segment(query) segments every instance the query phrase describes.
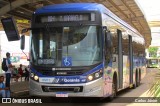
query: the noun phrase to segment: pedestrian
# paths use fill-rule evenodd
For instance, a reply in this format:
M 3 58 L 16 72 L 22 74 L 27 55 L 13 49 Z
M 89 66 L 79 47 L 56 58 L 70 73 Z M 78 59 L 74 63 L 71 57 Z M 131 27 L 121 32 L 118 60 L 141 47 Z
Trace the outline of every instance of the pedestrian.
M 22 68 L 22 64 L 20 64 L 20 67 L 18 69 L 18 73 L 19 73 L 21 77 L 21 82 L 22 80 L 23 75 L 24 76 Z
M 27 67 L 25 69 L 25 81 L 29 81 L 29 71 Z
M 0 76 L 0 96 L 4 97 L 2 98 L 10 97 L 10 94 L 9 87 L 5 87 L 4 80 L 4 76 Z
M 10 57 L 10 53 L 8 51 L 6 54 L 6 64 L 8 68 L 9 69 L 5 72 L 6 76 L 6 82 L 5 83 L 6 87 L 9 87 L 10 89 L 10 83 L 11 75 L 13 68 L 12 70 L 13 65 L 11 64 Z

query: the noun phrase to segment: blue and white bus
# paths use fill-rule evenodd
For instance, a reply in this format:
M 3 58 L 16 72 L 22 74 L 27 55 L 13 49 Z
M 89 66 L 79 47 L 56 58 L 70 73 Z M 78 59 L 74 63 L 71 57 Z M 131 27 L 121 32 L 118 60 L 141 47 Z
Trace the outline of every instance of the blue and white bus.
M 30 95 L 35 96 L 42 96 L 65 97 L 114 97 L 118 91 L 130 87 L 134 87 L 139 86 L 141 78 L 144 77 L 146 71 L 145 64 L 145 42 L 143 36 L 139 32 L 122 20 L 115 15 L 104 6 L 102 4 L 92 3 L 68 3 L 66 4 L 58 4 L 46 6 L 36 10 L 33 15 L 32 20 L 31 26 L 30 45 L 30 70 L 29 91 Z
M 147 57 L 147 61 L 146 64 L 147 62 L 147 67 L 150 68 L 159 68 L 160 63 L 160 59 L 159 58 L 149 57 L 148 59 Z

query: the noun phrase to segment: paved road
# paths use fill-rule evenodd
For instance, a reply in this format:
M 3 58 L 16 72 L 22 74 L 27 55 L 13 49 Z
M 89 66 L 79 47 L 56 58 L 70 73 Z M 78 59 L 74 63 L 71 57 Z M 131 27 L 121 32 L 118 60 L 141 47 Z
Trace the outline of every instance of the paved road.
M 108 99 L 104 99 L 103 101 L 99 101 L 95 98 L 96 99 L 87 98 L 83 99 L 85 98 L 70 99 L 54 98 L 47 98 L 47 100 L 52 101 L 52 106 L 83 106 L 81 105 L 86 106 L 132 106 L 132 104 L 130 103 L 134 102 L 134 98 L 133 100 L 128 97 L 138 97 L 144 95 L 144 93 L 150 88 L 152 81 L 153 83 L 154 75 L 155 75 L 157 71 L 159 71 L 158 69 L 154 68 L 149 68 L 147 71 L 147 73 L 143 80 L 142 78 L 141 85 L 135 89 L 127 89 L 123 91 L 122 91 L 119 93 L 117 98 L 116 98 L 111 102 L 108 101 Z M 28 106 L 31 104 L 24 104 L 24 106 Z M 82 102 L 86 101 L 89 103 L 84 103 Z M 127 102 L 126 102 L 127 100 L 131 100 Z M 138 104 L 134 105 L 134 106 L 138 106 L 136 105 Z M 127 103 L 122 103 L 125 102 Z M 45 105 L 44 103 L 43 105 Z M 47 105 L 49 105 L 48 103 Z

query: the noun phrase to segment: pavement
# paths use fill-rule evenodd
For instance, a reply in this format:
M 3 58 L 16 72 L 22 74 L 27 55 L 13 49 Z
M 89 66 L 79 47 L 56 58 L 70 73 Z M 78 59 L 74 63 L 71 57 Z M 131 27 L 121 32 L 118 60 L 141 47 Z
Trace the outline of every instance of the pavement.
M 24 81 L 24 80 L 23 78 L 21 82 L 20 78 L 18 82 L 12 81 L 13 80 L 15 79 L 12 79 L 11 81 L 11 97 L 20 97 L 24 95 L 29 95 L 29 82 L 28 81 Z

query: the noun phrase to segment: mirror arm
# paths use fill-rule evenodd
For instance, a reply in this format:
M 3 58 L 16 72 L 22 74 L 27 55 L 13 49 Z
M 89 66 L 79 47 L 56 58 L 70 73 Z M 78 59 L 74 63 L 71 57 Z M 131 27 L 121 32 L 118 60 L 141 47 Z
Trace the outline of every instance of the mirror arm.
M 22 52 L 26 55 L 27 59 L 27 61 L 31 61 L 30 60 L 24 51 L 22 49 Z
M 30 28 L 26 28 L 21 30 L 21 34 L 28 32 L 28 31 L 32 29 Z

